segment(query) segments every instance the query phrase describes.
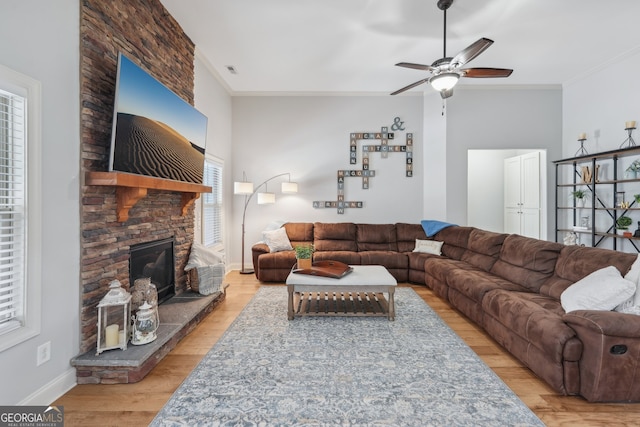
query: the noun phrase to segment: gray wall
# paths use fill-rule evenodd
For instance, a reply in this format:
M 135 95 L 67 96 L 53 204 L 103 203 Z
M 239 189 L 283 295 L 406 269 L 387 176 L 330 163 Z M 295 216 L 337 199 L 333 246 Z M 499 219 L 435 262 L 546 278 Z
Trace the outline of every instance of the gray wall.
M 561 157 L 562 131 L 562 93 L 559 87 L 534 87 L 527 88 L 475 88 L 467 87 L 458 89 L 453 97 L 447 103 L 447 125 L 446 174 L 447 187 L 446 202 L 447 217 L 449 221 L 460 224 L 467 224 L 467 150 L 472 149 L 539 149 L 547 151 L 547 159 L 554 160 Z M 548 164 L 547 177 L 548 235 L 553 236 L 555 172 L 553 166 Z
M 70 367 L 69 360 L 77 355 L 79 347 L 79 207 L 79 156 L 80 152 L 79 117 L 79 4 L 77 0 L 61 0 L 53 2 L 34 0 L 4 2 L 0 16 L 0 38 L 3 42 L 0 62 L 7 67 L 40 81 L 42 85 L 41 140 L 42 149 L 41 186 L 42 247 L 41 273 L 42 279 L 41 334 L 0 353 L 0 404 L 47 404 L 75 384 L 75 370 Z M 51 360 L 36 367 L 37 346 L 51 340 Z

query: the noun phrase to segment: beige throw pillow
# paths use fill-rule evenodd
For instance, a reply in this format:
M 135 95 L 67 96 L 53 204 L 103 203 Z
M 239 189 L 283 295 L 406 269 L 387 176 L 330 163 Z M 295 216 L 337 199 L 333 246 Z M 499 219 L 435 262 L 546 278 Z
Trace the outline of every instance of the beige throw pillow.
M 430 254 L 441 255 L 441 250 L 443 242 L 439 241 L 429 240 L 424 240 L 416 239 L 416 244 L 415 248 L 413 252 L 429 253 Z
M 292 250 L 293 248 L 288 237 L 285 229 L 281 227 L 275 230 L 267 231 L 263 231 L 263 238 L 272 253 L 281 251 Z

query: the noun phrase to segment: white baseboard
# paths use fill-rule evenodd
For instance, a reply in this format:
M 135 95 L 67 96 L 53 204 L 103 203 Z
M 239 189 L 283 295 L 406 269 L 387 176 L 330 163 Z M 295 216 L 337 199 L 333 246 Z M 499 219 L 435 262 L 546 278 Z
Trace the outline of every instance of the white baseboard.
M 77 385 L 75 368 L 70 368 L 62 374 L 45 385 L 18 403 L 19 406 L 32 406 L 49 405 L 64 394 Z

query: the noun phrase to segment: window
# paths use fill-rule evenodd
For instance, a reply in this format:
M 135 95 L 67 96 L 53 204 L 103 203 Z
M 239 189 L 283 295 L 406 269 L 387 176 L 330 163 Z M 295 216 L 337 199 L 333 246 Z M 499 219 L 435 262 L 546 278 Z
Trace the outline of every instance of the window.
M 30 203 L 38 193 L 39 171 L 38 155 L 40 146 L 39 129 L 40 87 L 39 82 L 0 66 L 0 351 L 38 334 L 40 330 L 40 307 L 39 242 L 35 241 L 40 235 L 38 202 Z
M 222 186 L 223 166 L 221 161 L 208 157 L 205 159 L 204 176 L 204 184 L 212 187 L 212 193 L 203 193 L 202 208 L 202 244 L 208 247 L 213 247 L 222 251 L 223 241 L 223 209 Z

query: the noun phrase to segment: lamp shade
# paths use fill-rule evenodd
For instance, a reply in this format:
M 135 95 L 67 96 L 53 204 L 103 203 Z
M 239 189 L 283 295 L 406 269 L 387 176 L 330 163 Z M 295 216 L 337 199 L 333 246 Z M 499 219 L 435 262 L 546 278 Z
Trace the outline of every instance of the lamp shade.
M 261 193 L 257 193 L 257 203 L 260 204 L 270 204 L 275 203 L 275 193 L 265 192 Z
M 298 191 L 298 184 L 294 182 L 282 182 L 281 187 L 282 194 L 283 193 L 297 193 Z
M 234 194 L 241 195 L 248 195 L 252 194 L 254 190 L 253 187 L 253 183 L 251 182 L 246 182 L 242 181 L 244 182 L 234 182 Z
M 457 83 L 460 77 L 457 73 L 443 73 L 438 75 L 434 76 L 430 79 L 430 83 L 433 88 L 438 91 L 444 91 L 452 89 Z

